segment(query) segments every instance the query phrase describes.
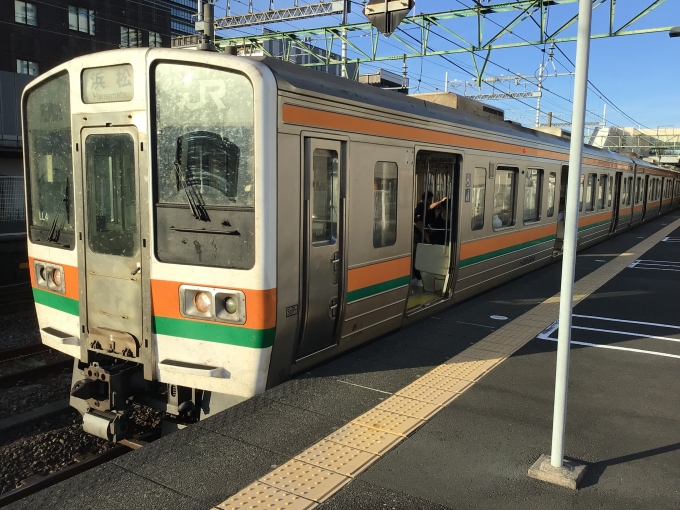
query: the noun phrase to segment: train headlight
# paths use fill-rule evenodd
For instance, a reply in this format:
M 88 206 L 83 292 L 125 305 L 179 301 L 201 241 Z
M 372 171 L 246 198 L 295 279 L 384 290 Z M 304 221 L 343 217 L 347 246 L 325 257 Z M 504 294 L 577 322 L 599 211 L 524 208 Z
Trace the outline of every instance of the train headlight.
M 238 304 L 234 297 L 227 297 L 224 302 L 225 310 L 230 314 L 234 314 L 237 312 L 238 308 Z
M 210 293 L 203 291 L 199 291 L 201 292 L 196 293 L 193 300 L 195 306 L 198 311 L 204 314 L 208 313 L 210 310 L 212 302 L 212 297 Z
M 62 273 L 60 269 L 54 268 L 56 269 L 52 269 L 50 277 L 52 282 L 53 283 L 55 287 L 61 287 L 63 282 L 63 280 Z

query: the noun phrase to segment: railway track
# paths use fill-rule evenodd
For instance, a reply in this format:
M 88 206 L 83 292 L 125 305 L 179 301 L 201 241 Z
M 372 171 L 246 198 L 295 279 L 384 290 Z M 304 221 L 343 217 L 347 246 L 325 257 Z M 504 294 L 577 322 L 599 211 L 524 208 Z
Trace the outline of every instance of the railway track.
M 73 365 L 73 360 L 69 357 L 68 359 L 51 362 L 3 375 L 0 375 L 0 388 L 6 388 L 13 385 L 22 380 L 29 381 L 37 379 L 46 375 L 57 373 Z M 42 344 L 33 344 L 26 346 L 8 350 L 0 351 L 0 363 L 5 363 L 23 359 L 34 355 L 52 351 Z
M 123 440 L 110 449 L 96 455 L 93 455 L 78 462 L 46 476 L 31 480 L 25 483 L 21 486 L 15 489 L 0 495 L 0 507 L 3 507 L 40 491 L 116 458 L 129 452 L 140 448 L 159 437 L 159 434 L 147 433 L 136 439 Z
M 32 289 L 30 283 L 23 283 L 4 285 L 0 286 L 0 314 L 7 314 L 30 309 L 34 304 Z

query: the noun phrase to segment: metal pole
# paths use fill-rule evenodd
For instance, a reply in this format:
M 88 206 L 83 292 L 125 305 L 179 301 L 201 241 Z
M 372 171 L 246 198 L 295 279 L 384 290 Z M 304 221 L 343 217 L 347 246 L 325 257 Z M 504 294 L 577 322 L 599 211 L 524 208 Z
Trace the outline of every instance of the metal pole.
M 348 76 L 347 69 L 347 44 L 345 41 L 347 37 L 347 29 L 343 27 L 343 36 L 345 40 L 342 41 L 341 48 L 342 63 L 341 70 L 341 76 L 345 78 L 349 77 Z M 342 25 L 346 27 L 348 20 L 348 2 L 344 0 L 343 4 L 343 8 Z
M 584 133 L 591 26 L 591 14 L 592 4 L 590 0 L 579 0 L 579 10 L 573 107 L 567 195 L 561 284 L 558 339 L 551 461 L 552 466 L 560 468 L 563 464 L 567 397 L 574 280 L 578 226 L 578 208 Z
M 448 72 L 446 72 L 445 79 L 445 85 L 444 92 L 448 92 L 449 86 L 449 77 Z
M 544 66 L 542 62 L 539 69 L 538 84 L 538 89 L 539 95 L 537 99 L 535 127 L 540 127 L 540 109 L 541 103 L 542 83 L 543 78 Z

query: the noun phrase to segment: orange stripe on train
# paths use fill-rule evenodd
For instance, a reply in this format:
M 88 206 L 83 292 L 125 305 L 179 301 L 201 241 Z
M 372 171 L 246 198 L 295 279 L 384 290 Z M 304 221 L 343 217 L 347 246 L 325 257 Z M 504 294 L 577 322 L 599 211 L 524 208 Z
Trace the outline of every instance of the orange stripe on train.
M 351 291 L 378 284 L 401 277 L 410 275 L 411 271 L 411 256 L 406 257 L 352 269 L 348 270 L 348 291 Z
M 388 137 L 415 140 L 423 142 L 436 143 L 528 156 L 549 158 L 568 162 L 568 155 L 556 152 L 459 135 L 387 122 L 307 108 L 288 104 L 283 104 L 283 122 L 318 127 L 329 128 Z M 628 169 L 628 165 L 624 165 L 587 158 L 583 158 L 584 163 L 611 168 Z
M 252 329 L 268 329 L 276 326 L 276 289 L 257 290 L 235 289 L 244 292 L 246 303 L 246 323 L 242 325 L 229 325 L 235 327 L 244 327 Z M 179 293 L 179 285 L 192 285 L 209 286 L 204 284 L 195 284 L 188 282 L 176 282 L 160 280 L 151 280 L 152 315 L 158 316 L 182 319 L 180 312 Z
M 579 218 L 578 226 L 581 227 L 586 226 L 603 221 L 611 219 L 612 215 L 612 211 L 606 211 L 608 212 L 593 215 L 589 215 Z
M 64 271 L 65 292 L 63 295 L 74 300 L 79 300 L 79 291 L 78 268 L 73 266 L 66 265 L 62 263 L 34 257 L 29 257 L 29 270 L 32 287 L 56 294 L 62 295 L 47 288 L 38 286 L 35 275 L 34 262 L 36 260 L 61 266 Z

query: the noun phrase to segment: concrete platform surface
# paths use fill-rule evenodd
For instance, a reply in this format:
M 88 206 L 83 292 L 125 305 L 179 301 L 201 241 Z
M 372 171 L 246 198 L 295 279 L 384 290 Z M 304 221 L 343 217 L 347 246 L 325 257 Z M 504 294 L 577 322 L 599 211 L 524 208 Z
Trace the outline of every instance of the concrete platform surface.
M 580 490 L 572 491 L 527 477 L 527 469 L 543 454 L 550 453 L 557 327 L 549 327 L 495 367 L 396 446 L 373 459 L 372 463 L 317 507 L 328 509 L 506 509 L 635 508 L 668 509 L 680 507 L 680 409 L 676 404 L 680 388 L 680 317 L 678 312 L 680 281 L 680 244 L 661 241 L 640 257 L 646 261 L 622 270 L 575 307 L 565 455 L 589 465 Z M 216 506 L 447 361 L 559 292 L 560 264 L 553 264 L 340 358 L 202 422 L 14 504 L 8 508 L 108 509 L 129 508 L 210 508 Z M 580 253 L 577 262 L 577 278 L 586 277 L 679 218 L 677 211 Z M 507 316 L 509 321 L 493 320 L 492 315 Z M 680 228 L 670 235 L 680 238 Z

